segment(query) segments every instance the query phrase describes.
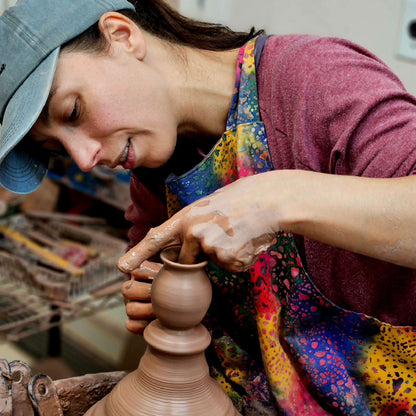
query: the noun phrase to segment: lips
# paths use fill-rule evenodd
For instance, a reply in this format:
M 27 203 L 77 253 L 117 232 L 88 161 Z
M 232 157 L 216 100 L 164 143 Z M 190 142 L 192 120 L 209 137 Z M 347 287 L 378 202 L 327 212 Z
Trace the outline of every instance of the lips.
M 125 149 L 124 150 L 119 163 L 124 169 L 129 170 L 134 169 L 136 166 L 137 160 L 136 162 L 136 157 L 134 147 L 131 143 L 130 139 L 129 139 Z
M 130 139 L 129 139 L 122 155 L 120 159 L 118 164 L 123 165 L 127 160 L 129 152 L 130 144 Z
M 127 161 L 135 158 L 130 155 L 132 148 L 132 146 L 130 146 L 130 140 L 129 138 L 125 147 L 111 167 L 113 169 L 117 167 L 117 166 L 121 166 L 126 169 L 130 169 L 126 167 L 126 164 L 131 164 Z

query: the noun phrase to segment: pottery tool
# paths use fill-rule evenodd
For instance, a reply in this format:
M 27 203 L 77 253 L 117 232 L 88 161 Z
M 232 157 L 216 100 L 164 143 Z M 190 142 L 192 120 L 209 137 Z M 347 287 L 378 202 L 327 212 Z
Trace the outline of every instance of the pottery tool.
M 74 266 L 68 261 L 48 250 L 26 237 L 22 234 L 4 225 L 0 225 L 0 233 L 1 233 L 11 239 L 18 244 L 24 246 L 28 250 L 36 255 L 41 259 L 52 265 L 58 269 L 64 270 L 71 274 L 75 276 L 81 276 L 86 272 L 82 269 Z
M 56 317 L 59 317 L 59 323 L 69 322 L 105 309 L 109 309 L 123 304 L 120 287 L 126 276 L 117 269 L 118 258 L 125 253 L 127 242 L 108 233 L 108 226 L 102 227 L 94 220 L 95 228 L 91 229 L 88 221 L 77 223 L 75 216 L 71 216 L 68 223 L 62 219 L 35 218 L 17 214 L 0 221 L 0 278 L 0 340 L 15 341 L 58 325 Z

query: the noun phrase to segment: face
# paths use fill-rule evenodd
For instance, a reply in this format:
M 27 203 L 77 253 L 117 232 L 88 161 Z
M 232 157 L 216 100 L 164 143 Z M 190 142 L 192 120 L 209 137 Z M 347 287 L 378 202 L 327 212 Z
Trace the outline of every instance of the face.
M 153 168 L 163 165 L 172 155 L 176 142 L 177 124 L 169 98 L 168 89 L 158 71 L 131 55 L 115 49 L 111 54 L 103 56 L 78 52 L 62 53 L 59 59 L 49 99 L 41 115 L 31 130 L 29 137 L 41 143 L 43 147 L 52 150 L 64 148 L 82 171 L 89 171 L 97 165 L 105 165 L 111 168 L 121 165 L 128 170 L 141 166 Z

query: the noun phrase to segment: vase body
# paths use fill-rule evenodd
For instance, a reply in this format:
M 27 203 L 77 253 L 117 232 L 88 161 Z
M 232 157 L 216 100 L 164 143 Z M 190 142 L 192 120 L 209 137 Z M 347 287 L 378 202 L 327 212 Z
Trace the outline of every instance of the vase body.
M 150 323 L 143 334 L 148 345 L 137 369 L 121 380 L 111 392 L 88 411 L 84 416 L 239 416 L 231 401 L 219 384 L 210 377 L 204 352 L 211 340 L 207 329 L 200 323 L 208 309 L 212 294 L 211 284 L 204 271 L 206 262 L 189 265 L 176 262 L 180 247 L 175 246 L 165 249 L 161 255 L 163 267 L 152 283 L 152 304 L 157 319 Z

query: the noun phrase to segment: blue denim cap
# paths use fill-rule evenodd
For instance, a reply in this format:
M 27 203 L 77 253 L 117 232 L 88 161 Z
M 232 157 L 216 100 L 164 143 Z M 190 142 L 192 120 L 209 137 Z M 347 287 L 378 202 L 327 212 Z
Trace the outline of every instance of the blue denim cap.
M 104 12 L 135 8 L 126 0 L 18 0 L 15 6 L 7 9 L 0 17 L 0 185 L 14 193 L 25 194 L 32 192 L 38 188 L 48 169 L 49 153 L 22 140 L 37 120 L 48 98 L 55 72 L 56 64 L 59 56 L 60 46 L 83 32 L 97 22 Z

